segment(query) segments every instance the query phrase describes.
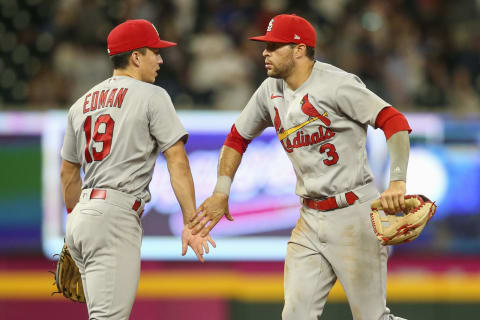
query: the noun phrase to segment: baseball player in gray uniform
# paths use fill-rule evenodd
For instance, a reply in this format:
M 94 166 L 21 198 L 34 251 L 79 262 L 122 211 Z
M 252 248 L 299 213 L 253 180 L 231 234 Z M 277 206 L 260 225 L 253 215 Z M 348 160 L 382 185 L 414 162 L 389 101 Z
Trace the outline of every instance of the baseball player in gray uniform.
M 409 150 L 409 124 L 402 114 L 368 89 L 358 77 L 331 65 L 314 60 L 316 34 L 312 25 L 300 16 L 283 14 L 275 17 L 270 21 L 265 35 L 249 39 L 267 43 L 263 53 L 268 77 L 255 92 L 233 126 L 220 153 L 217 182 L 213 195 L 205 200 L 190 225 L 197 232 L 206 235 L 224 215 L 233 220 L 228 211 L 228 198 L 231 183 L 248 143 L 268 127 L 273 126 L 283 147 L 291 161 L 297 177 L 296 192 L 301 202 L 300 217 L 288 243 L 284 274 L 285 303 L 282 315 L 283 319 L 294 320 L 319 319 L 331 288 L 338 279 L 345 290 L 354 319 L 371 320 L 401 319 L 392 315 L 386 305 L 387 248 L 379 243 L 371 225 L 369 215 L 371 202 L 379 197 L 387 213 L 405 211 L 406 174 Z M 382 129 L 387 139 L 391 167 L 389 188 L 380 195 L 373 183 L 373 176 L 367 162 L 366 137 L 368 125 Z
M 149 186 L 158 154 L 162 152 L 166 159 L 172 187 L 181 207 L 185 224 L 194 215 L 196 207 L 194 185 L 184 144 L 187 140 L 188 134 L 180 122 L 168 93 L 163 89 L 153 84 L 163 61 L 159 53 L 159 48 L 174 46 L 175 43 L 161 40 L 153 24 L 145 20 L 129 20 L 112 29 L 107 39 L 108 51 L 114 66 L 113 76 L 95 86 L 73 104 L 69 111 L 63 147 L 61 151 L 62 160 L 61 173 L 62 189 L 67 210 L 66 243 L 80 271 L 90 319 L 128 319 L 136 294 L 140 273 L 140 258 L 141 240 L 143 232 L 140 219 L 145 203 L 150 200 Z M 182 234 L 182 255 L 186 254 L 188 246 L 192 247 L 199 260 L 203 261 L 203 250 L 209 251 L 208 241 L 215 246 L 210 236 L 193 235 L 189 227 L 184 227 Z M 80 167 L 84 170 L 84 180 L 82 185 Z

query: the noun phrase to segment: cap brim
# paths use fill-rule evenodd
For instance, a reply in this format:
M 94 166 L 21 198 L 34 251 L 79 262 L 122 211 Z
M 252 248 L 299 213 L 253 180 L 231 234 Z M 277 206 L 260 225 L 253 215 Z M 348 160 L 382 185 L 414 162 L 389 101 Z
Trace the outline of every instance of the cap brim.
M 155 48 L 164 48 L 174 46 L 178 45 L 177 44 L 177 43 L 161 40 L 160 40 L 153 46 L 150 47 Z
M 250 40 L 264 42 L 272 42 L 285 43 L 289 43 L 292 41 L 288 41 L 286 40 L 273 37 L 268 37 L 264 35 L 264 36 L 249 37 L 248 39 Z

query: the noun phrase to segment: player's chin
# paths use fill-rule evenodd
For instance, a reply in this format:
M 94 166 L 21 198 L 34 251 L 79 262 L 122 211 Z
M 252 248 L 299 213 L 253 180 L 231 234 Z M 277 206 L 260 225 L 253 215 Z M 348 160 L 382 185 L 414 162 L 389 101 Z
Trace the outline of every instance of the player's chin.
M 148 78 L 148 82 L 153 84 L 155 82 L 157 75 L 155 74 L 151 76 L 149 80 Z
M 276 79 L 280 78 L 279 74 L 273 70 L 271 69 L 269 70 L 267 70 L 267 76 L 274 78 L 278 78 Z
M 151 80 L 153 80 L 150 82 L 154 83 L 158 75 L 158 70 L 154 72 L 151 76 Z

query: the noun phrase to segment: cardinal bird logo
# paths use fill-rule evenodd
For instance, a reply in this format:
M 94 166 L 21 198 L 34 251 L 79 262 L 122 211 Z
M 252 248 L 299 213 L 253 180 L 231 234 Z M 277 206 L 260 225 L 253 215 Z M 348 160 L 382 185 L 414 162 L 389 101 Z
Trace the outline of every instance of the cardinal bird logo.
M 308 116 L 308 120 L 301 123 L 289 129 L 285 130 L 281 128 L 281 124 L 279 114 L 277 109 L 275 106 L 275 112 L 274 125 L 278 134 L 278 136 L 281 141 L 286 138 L 290 135 L 304 127 L 310 123 L 317 120 L 321 120 L 327 127 L 330 126 L 331 122 L 327 117 L 327 113 L 320 114 L 315 108 L 308 100 L 308 93 L 301 99 L 301 108 L 302 112 Z
M 281 121 L 279 115 L 278 109 L 275 106 L 274 108 L 275 110 L 274 125 L 277 133 L 281 133 L 285 130 L 281 127 Z
M 308 95 L 307 93 L 302 99 L 301 102 L 301 110 L 310 118 L 316 118 L 322 121 L 326 126 L 330 126 L 331 122 L 326 116 L 325 112 L 323 115 L 318 112 L 313 105 L 309 102 Z

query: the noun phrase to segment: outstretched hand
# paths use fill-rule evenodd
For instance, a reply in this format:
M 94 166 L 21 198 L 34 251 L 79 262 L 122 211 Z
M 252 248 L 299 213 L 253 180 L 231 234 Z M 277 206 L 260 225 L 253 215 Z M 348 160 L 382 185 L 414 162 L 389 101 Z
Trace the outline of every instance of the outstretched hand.
M 405 211 L 406 209 L 405 203 L 406 183 L 405 181 L 391 181 L 388 189 L 383 192 L 380 197 L 381 204 L 386 214 L 394 214 L 397 212 Z
M 197 211 L 197 213 L 191 220 L 188 226 L 192 229 L 192 234 L 196 235 L 200 232 L 200 234 L 202 237 L 207 235 L 221 219 L 224 215 L 228 220 L 232 221 L 235 219 L 230 215 L 228 207 L 228 195 L 221 193 L 215 193 L 208 198 L 202 203 Z
M 204 257 L 203 259 L 204 249 L 206 254 L 210 253 L 209 252 L 209 248 L 208 241 L 215 249 L 216 244 L 210 235 L 203 236 L 199 235 L 193 235 L 191 229 L 185 224 L 182 234 L 182 256 L 186 255 L 189 245 L 193 249 L 198 259 L 204 264 Z

